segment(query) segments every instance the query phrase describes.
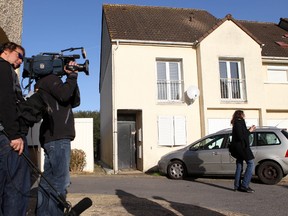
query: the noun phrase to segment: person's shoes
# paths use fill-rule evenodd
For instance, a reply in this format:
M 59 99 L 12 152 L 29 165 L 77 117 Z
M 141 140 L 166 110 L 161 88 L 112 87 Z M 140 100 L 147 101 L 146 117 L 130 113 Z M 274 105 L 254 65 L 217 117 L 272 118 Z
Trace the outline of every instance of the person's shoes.
M 239 191 L 244 192 L 250 193 L 254 193 L 255 191 L 249 187 L 248 188 L 241 186 L 239 190 Z

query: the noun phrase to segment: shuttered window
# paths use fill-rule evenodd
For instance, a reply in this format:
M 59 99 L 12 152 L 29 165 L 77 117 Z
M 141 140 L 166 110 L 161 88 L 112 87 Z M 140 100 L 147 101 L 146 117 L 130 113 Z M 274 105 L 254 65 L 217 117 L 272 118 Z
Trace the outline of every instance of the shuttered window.
M 159 116 L 158 119 L 158 144 L 161 145 L 169 146 L 182 145 L 186 145 L 187 143 L 186 130 L 186 120 L 184 116 Z
M 273 83 L 287 83 L 288 81 L 288 67 L 282 66 L 268 66 L 267 71 L 267 81 Z

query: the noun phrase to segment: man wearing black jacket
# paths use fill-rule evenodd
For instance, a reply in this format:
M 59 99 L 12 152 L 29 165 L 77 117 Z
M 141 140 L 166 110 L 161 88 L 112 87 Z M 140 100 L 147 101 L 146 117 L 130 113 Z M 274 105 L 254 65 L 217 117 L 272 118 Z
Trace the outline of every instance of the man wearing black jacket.
M 28 164 L 21 155 L 24 151 L 27 156 L 28 150 L 25 136 L 26 136 L 27 129 L 25 125 L 22 125 L 19 119 L 19 113 L 17 113 L 17 104 L 23 100 L 22 94 L 17 75 L 14 69 L 18 68 L 22 63 L 25 52 L 24 48 L 21 46 L 12 42 L 9 42 L 2 45 L 0 52 L 0 121 L 5 130 L 6 134 L 0 133 L 0 216 L 17 215 L 22 216 L 26 215 L 26 210 L 28 205 L 28 201 L 30 186 L 30 176 Z
M 61 195 L 66 196 L 66 190 L 70 183 L 70 176 L 69 171 L 71 147 L 70 143 L 75 137 L 74 119 L 72 109 L 80 104 L 80 96 L 77 81 L 78 72 L 67 70 L 65 70 L 67 76 L 65 82 L 59 77 L 53 73 L 43 77 L 38 80 L 35 86 L 35 90 L 39 92 L 47 107 L 47 111 L 43 117 L 43 121 L 40 128 L 40 141 L 41 145 L 44 150 L 44 170 L 43 175 Z M 63 214 L 64 207 L 58 201 L 54 196 L 58 196 L 52 188 L 47 183 L 45 179 L 41 178 L 38 191 L 37 209 L 36 210 L 37 216 L 46 215 L 51 215 L 55 216 Z M 77 66 L 76 62 L 71 61 L 68 65 Z

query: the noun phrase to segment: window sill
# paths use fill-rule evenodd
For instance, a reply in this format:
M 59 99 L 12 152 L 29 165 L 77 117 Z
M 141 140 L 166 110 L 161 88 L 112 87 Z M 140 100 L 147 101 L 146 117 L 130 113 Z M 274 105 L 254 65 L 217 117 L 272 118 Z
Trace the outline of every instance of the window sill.
M 225 100 L 221 99 L 221 103 L 226 104 L 242 104 L 247 103 L 247 100 L 233 100 L 229 99 Z
M 288 83 L 288 82 L 278 82 L 274 81 L 276 82 L 269 81 L 265 81 L 264 84 L 279 84 L 284 85 L 282 84 L 287 85 Z
M 157 105 L 181 105 L 185 103 L 182 101 L 157 101 Z

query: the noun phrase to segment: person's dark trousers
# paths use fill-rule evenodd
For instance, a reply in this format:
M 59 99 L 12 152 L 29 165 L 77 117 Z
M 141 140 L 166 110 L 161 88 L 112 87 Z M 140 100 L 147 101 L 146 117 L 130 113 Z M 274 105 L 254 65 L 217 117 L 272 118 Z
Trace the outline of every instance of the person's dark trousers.
M 28 165 L 23 156 L 19 156 L 18 152 L 12 150 L 9 144 L 10 142 L 4 134 L 0 134 L 0 208 L 0 216 L 25 216 L 28 206 L 30 191 L 30 170 Z M 28 149 L 26 139 L 24 152 L 28 157 Z
M 241 176 L 243 171 L 243 160 L 237 159 L 236 162 L 235 178 L 234 183 L 234 190 L 238 190 L 241 186 L 242 182 L 241 180 Z

